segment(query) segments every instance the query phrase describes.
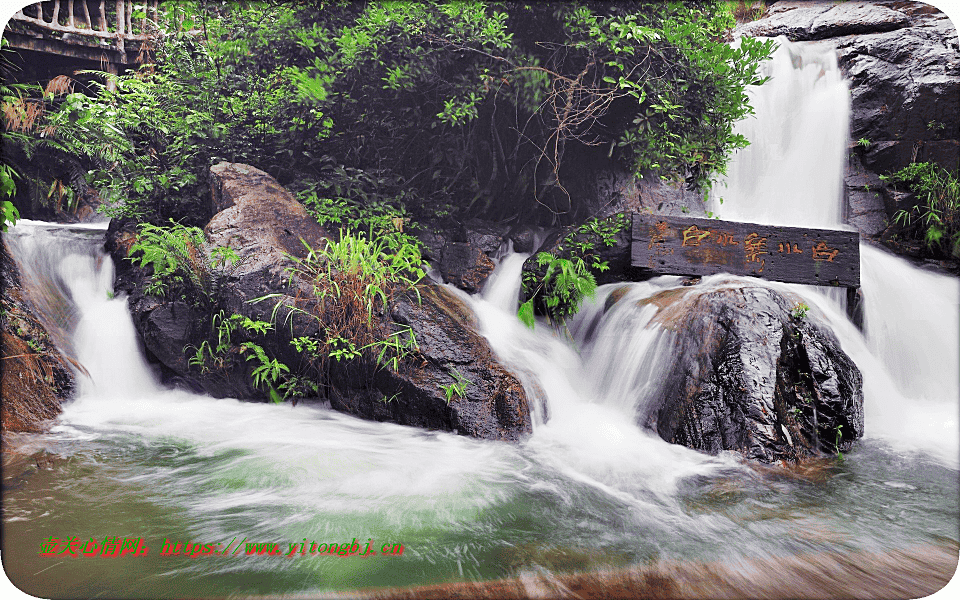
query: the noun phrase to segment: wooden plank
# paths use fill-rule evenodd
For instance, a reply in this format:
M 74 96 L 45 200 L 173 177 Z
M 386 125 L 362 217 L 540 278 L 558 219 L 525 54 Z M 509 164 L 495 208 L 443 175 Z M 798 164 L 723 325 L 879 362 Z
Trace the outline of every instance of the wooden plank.
M 775 226 L 695 218 L 633 214 L 631 265 L 660 274 L 691 275 L 709 275 L 722 272 L 757 277 L 775 281 L 854 288 L 859 286 L 859 236 L 858 232 Z

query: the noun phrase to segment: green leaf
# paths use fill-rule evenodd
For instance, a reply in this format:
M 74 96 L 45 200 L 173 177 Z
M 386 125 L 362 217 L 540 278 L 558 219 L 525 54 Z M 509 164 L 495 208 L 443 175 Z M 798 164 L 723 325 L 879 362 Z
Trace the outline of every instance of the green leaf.
M 533 305 L 533 299 L 531 299 L 520 305 L 518 312 L 518 317 L 528 328 L 533 329 L 535 328 L 535 321 Z

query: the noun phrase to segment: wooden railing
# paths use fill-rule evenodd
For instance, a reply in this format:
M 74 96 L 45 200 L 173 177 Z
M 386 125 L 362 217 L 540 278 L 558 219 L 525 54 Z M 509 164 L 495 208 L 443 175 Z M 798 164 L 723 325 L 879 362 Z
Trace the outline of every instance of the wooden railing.
M 145 0 L 135 5 L 132 0 L 110 0 L 108 9 L 108 0 L 47 0 L 23 8 L 12 15 L 11 20 L 31 23 L 47 30 L 115 40 L 123 51 L 123 40 L 145 40 L 158 19 L 158 0 Z M 140 13 L 138 18 L 134 18 L 135 11 Z

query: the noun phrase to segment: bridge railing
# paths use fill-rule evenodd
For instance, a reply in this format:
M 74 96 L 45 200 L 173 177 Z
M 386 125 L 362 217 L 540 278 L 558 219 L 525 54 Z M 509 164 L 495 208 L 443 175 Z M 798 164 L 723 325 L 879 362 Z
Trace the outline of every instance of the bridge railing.
M 34 24 L 48 30 L 115 40 L 142 40 L 147 38 L 158 17 L 158 0 L 144 0 L 136 5 L 132 0 L 59 0 L 45 0 L 25 7 L 14 14 L 10 19 Z

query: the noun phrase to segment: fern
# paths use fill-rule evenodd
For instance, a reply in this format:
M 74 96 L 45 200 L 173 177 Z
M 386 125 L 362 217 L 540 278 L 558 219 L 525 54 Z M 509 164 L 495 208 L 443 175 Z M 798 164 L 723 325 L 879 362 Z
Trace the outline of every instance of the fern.
M 203 231 L 194 227 L 186 227 L 172 221 L 169 227 L 160 227 L 148 223 L 140 225 L 137 241 L 130 247 L 129 258 L 142 267 L 150 267 L 153 273 L 146 291 L 151 294 L 169 298 L 178 295 L 201 308 L 211 308 L 219 305 L 223 290 L 243 263 L 231 247 L 219 247 L 207 252 Z

